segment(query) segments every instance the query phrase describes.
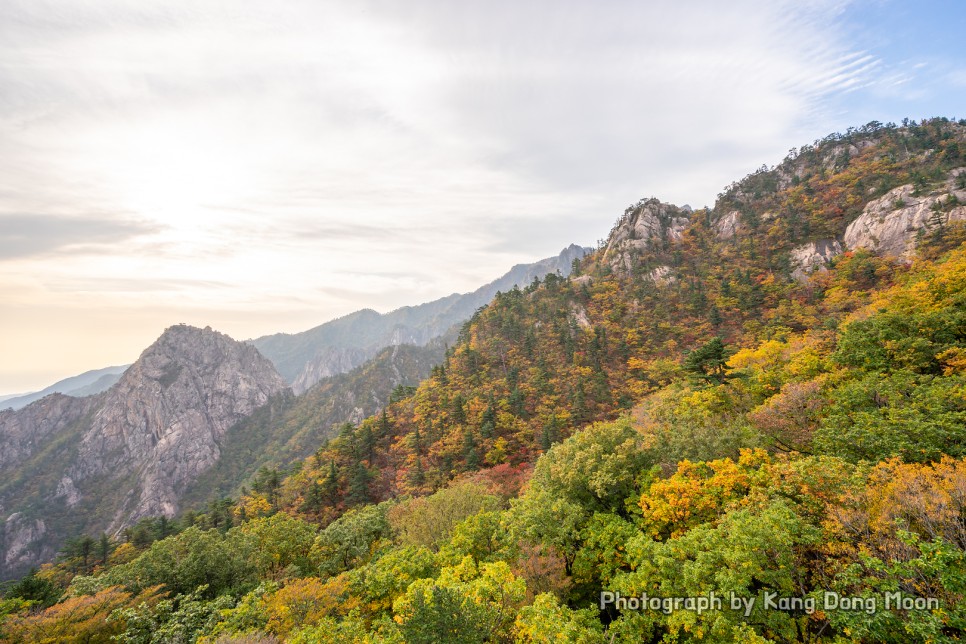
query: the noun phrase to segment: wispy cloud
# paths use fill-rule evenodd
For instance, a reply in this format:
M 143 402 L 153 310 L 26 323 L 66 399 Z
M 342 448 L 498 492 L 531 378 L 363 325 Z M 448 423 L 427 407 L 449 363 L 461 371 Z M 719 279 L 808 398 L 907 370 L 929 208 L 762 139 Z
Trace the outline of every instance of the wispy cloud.
M 241 337 L 302 327 L 365 305 L 384 310 L 474 288 L 519 262 L 553 254 L 570 241 L 589 245 L 605 234 L 626 205 L 649 194 L 694 206 L 709 205 L 723 185 L 807 141 L 879 115 L 851 114 L 841 101 L 878 92 L 899 73 L 867 39 L 858 44 L 842 17 L 865 0 L 775 0 L 612 2 L 604 4 L 564 1 L 461 3 L 415 0 L 403 3 L 350 0 L 269 3 L 252 0 L 108 0 L 62 3 L 39 0 L 7 0 L 0 10 L 0 213 L 31 213 L 0 220 L 0 255 L 6 270 L 0 297 L 16 288 L 16 302 L 43 301 L 45 316 L 83 285 L 84 293 L 121 324 L 147 325 L 135 336 L 149 341 L 171 321 L 226 322 L 225 330 Z M 117 329 L 104 328 L 103 342 L 86 342 L 85 366 L 98 366 L 93 347 L 117 346 Z M 0 338 L 25 337 L 18 327 L 0 315 Z M 126 353 L 105 354 L 103 362 L 127 362 L 140 346 L 125 346 Z M 46 349 L 21 342 L 22 350 L 25 360 L 36 360 Z M 158 318 L 148 323 L 140 313 L 149 303 Z
M 129 221 L 101 216 L 68 216 L 37 214 L 0 214 L 0 260 L 19 259 L 38 256 L 47 257 L 53 254 L 79 254 L 104 252 L 105 246 L 120 244 L 134 237 L 159 232 L 159 224 L 141 221 Z

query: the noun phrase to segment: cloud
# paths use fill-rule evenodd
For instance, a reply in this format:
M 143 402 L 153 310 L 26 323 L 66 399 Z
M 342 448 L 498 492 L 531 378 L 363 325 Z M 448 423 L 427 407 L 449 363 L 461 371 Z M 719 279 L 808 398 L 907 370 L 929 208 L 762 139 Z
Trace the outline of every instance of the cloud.
M 104 0 L 68 3 L 39 0 L 8 0 L 0 3 L 0 207 L 0 218 L 1 291 L 15 282 L 37 288 L 21 295 L 22 310 L 51 310 L 75 302 L 71 317 L 96 307 L 132 324 L 146 324 L 138 312 L 151 303 L 151 333 L 183 318 L 205 324 L 228 319 L 226 331 L 242 338 L 310 325 L 365 305 L 382 310 L 477 288 L 517 263 L 555 254 L 570 241 L 590 245 L 605 235 L 627 205 L 649 195 L 698 207 L 711 204 L 725 184 L 809 141 L 883 115 L 868 106 L 914 94 L 919 77 L 889 90 L 908 70 L 887 60 L 878 46 L 886 29 L 856 40 L 868 0 L 714 0 L 587 3 L 570 0 L 495 0 L 485 3 L 290 0 L 279 4 L 253 0 Z M 44 343 L 23 348 L 32 361 L 43 361 Z
M 0 214 L 0 260 L 7 260 L 67 253 L 73 254 L 101 252 L 106 245 L 120 244 L 138 236 L 156 233 L 161 227 L 145 222 L 127 221 L 95 216 L 68 216 L 37 214 Z
M 154 279 L 148 276 L 143 278 L 99 277 L 92 279 L 79 278 L 75 279 L 66 278 L 46 281 L 45 285 L 51 292 L 79 293 L 92 292 L 105 294 L 130 293 L 165 293 L 195 291 L 199 289 L 217 290 L 228 288 L 230 284 L 223 282 L 200 280 L 176 279 Z

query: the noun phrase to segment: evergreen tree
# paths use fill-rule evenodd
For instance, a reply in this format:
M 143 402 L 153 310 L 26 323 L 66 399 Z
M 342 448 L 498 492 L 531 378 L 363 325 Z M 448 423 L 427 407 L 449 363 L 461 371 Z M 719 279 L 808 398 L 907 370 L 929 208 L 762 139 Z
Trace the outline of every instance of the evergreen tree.
M 372 479 L 372 475 L 368 468 L 360 461 L 355 464 L 352 470 L 350 477 L 346 500 L 349 505 L 364 505 L 370 502 L 370 497 L 369 486 Z
M 715 337 L 703 345 L 692 350 L 685 357 L 683 365 L 684 370 L 693 376 L 706 381 L 721 384 L 725 379 L 726 363 L 729 357 L 729 353 L 726 349 L 720 337 Z
M 463 455 L 464 461 L 468 470 L 475 470 L 479 468 L 479 463 L 480 461 L 476 442 L 472 432 L 473 431 L 467 430 L 464 435 Z
M 334 507 L 338 501 L 339 497 L 339 487 L 338 472 L 335 461 L 331 460 L 328 473 L 322 485 L 322 491 L 325 502 Z

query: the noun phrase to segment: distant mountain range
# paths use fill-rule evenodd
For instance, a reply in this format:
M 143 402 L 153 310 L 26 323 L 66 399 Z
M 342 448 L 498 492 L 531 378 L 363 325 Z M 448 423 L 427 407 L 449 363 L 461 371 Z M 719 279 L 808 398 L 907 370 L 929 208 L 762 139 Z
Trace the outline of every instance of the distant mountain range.
M 515 265 L 506 274 L 470 293 L 450 295 L 424 304 L 403 307 L 383 315 L 371 309 L 363 309 L 297 334 L 281 333 L 263 336 L 249 342 L 268 358 L 297 394 L 303 393 L 323 378 L 348 372 L 365 363 L 384 347 L 408 344 L 422 346 L 447 332 L 451 327 L 468 319 L 476 309 L 488 303 L 497 292 L 525 285 L 550 273 L 559 272 L 564 276 L 569 275 L 573 261 L 587 255 L 592 249 L 571 244 L 558 255 L 532 263 Z M 12 408 L 16 410 L 53 393 L 82 397 L 100 393 L 110 388 L 130 365 L 121 365 L 92 370 L 59 381 L 37 392 L 0 395 L 0 409 Z
M 76 376 L 65 378 L 37 392 L 0 397 L 0 408 L 20 409 L 37 400 L 54 393 L 58 393 L 75 397 L 83 397 L 93 395 L 106 390 L 119 380 L 122 374 L 131 365 L 121 365 L 88 371 Z
M 421 346 L 444 334 L 452 327 L 469 319 L 478 308 L 489 303 L 498 292 L 529 284 L 535 279 L 558 272 L 563 276 L 569 275 L 574 260 L 581 258 L 593 250 L 573 244 L 562 250 L 559 255 L 528 264 L 518 264 L 501 277 L 468 294 L 454 294 L 424 304 L 403 307 L 383 315 L 371 309 L 364 309 L 296 334 L 274 334 L 255 339 L 250 342 L 274 364 L 279 372 L 292 386 L 295 393 L 303 393 L 324 377 L 345 373 L 367 361 L 384 347 L 406 344 Z

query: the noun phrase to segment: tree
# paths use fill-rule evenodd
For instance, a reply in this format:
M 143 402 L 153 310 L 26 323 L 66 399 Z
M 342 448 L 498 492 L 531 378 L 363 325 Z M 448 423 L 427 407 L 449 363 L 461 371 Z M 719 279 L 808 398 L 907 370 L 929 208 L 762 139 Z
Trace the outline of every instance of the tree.
M 251 520 L 239 528 L 243 534 L 248 535 L 251 548 L 250 561 L 254 566 L 260 578 L 278 580 L 290 575 L 305 575 L 314 572 L 316 565 L 310 555 L 315 542 L 316 531 L 314 526 L 298 518 L 280 512 L 268 517 L 263 517 Z
M 461 483 L 441 490 L 427 497 L 420 497 L 402 502 L 391 509 L 388 513 L 388 519 L 402 544 L 420 546 L 436 551 L 448 540 L 455 526 L 465 519 L 481 512 L 496 510 L 501 501 L 496 497 L 486 493 L 482 486 L 472 483 Z
M 521 609 L 515 621 L 514 630 L 517 642 L 532 644 L 553 644 L 557 642 L 579 642 L 583 644 L 603 644 L 605 640 L 602 626 L 595 611 L 591 609 L 572 610 L 565 605 L 561 605 L 552 594 L 544 593 L 536 596 L 532 604 Z
M 34 603 L 44 609 L 54 604 L 60 599 L 62 592 L 48 579 L 38 576 L 36 567 L 25 576 L 9 588 L 5 594 L 7 598 L 18 598 Z
M 197 527 L 191 527 L 178 534 L 153 543 L 146 551 L 129 563 L 113 567 L 99 579 L 102 584 L 119 584 L 136 593 L 154 586 L 163 585 L 168 592 L 186 594 L 203 585 L 207 585 L 206 596 L 213 597 L 227 590 L 239 587 L 253 580 L 256 570 L 249 560 L 252 543 L 251 538 L 236 528 L 224 533 L 216 529 L 202 530 Z
M 684 371 L 708 382 L 719 384 L 723 383 L 726 377 L 726 365 L 729 353 L 720 337 L 714 337 L 703 345 L 696 348 L 686 354 L 683 365 Z
M 357 506 L 367 504 L 370 500 L 369 485 L 373 478 L 372 472 L 360 461 L 352 467 L 346 497 L 346 502 L 350 505 Z
M 394 602 L 393 608 L 406 642 L 444 643 L 502 641 L 509 638 L 514 617 L 525 596 L 525 583 L 513 575 L 505 561 L 477 565 L 469 556 L 457 565 L 442 569 L 437 579 L 419 579 L 410 585 L 405 594 Z
M 386 516 L 391 504 L 383 503 L 349 510 L 341 517 L 325 528 L 318 536 L 313 547 L 312 558 L 319 563 L 319 570 L 322 575 L 334 576 L 345 570 L 365 564 L 384 545 L 388 545 L 391 534 L 391 527 Z
M 112 550 L 112 545 L 106 533 L 102 533 L 98 542 L 97 555 L 102 565 L 106 565 L 109 556 Z
M 264 495 L 271 505 L 273 509 L 278 509 L 279 493 L 282 478 L 281 473 L 278 469 L 262 466 L 256 474 L 252 487 L 254 491 Z
M 462 454 L 467 470 L 475 470 L 479 468 L 480 460 L 476 442 L 472 430 L 468 429 L 464 432 L 463 450 Z

